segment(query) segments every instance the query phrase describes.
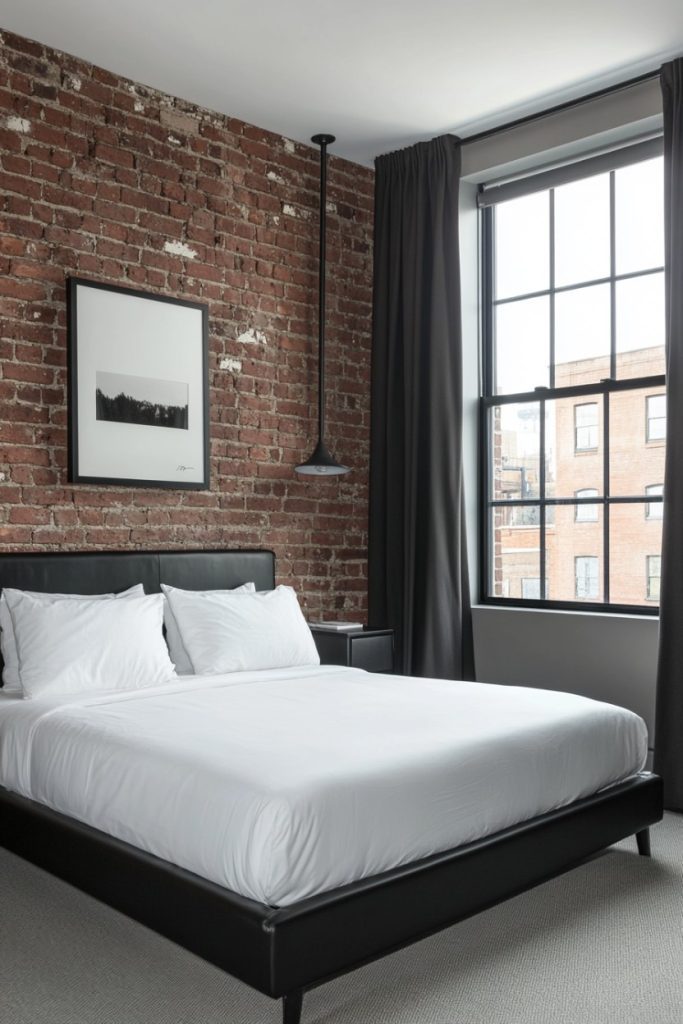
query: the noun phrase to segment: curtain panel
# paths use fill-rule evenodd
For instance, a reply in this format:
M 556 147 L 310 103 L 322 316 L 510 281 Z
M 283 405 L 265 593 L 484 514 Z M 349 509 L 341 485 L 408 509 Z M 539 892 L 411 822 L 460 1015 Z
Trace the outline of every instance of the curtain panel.
M 679 58 L 664 65 L 661 70 L 664 137 L 666 292 L 667 444 L 665 470 L 661 588 L 660 593 L 660 635 L 655 732 L 654 768 L 664 778 L 664 807 L 683 812 L 683 59 Z
M 458 211 L 461 143 L 454 136 L 445 136 L 376 159 L 369 568 L 369 611 L 372 624 L 395 628 L 397 667 L 409 674 L 447 678 L 473 679 L 473 650 L 463 504 L 462 421 L 462 353 L 459 268 Z

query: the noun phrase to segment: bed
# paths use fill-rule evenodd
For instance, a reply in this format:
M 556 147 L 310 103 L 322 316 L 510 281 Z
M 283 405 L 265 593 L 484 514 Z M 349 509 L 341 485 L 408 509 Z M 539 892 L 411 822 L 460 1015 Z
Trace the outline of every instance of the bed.
M 274 998 L 283 998 L 284 1024 L 299 1024 L 304 990 L 466 917 L 556 875 L 624 837 L 636 834 L 640 853 L 649 854 L 648 827 L 662 816 L 661 781 L 641 771 L 643 736 L 629 714 L 600 704 L 597 718 L 582 699 L 507 688 L 491 688 L 499 714 L 486 725 L 500 761 L 498 780 L 508 777 L 504 758 L 514 756 L 521 773 L 494 813 L 486 750 L 471 744 L 460 757 L 458 787 L 445 784 L 455 769 L 443 718 L 428 712 L 456 700 L 465 744 L 470 723 L 481 718 L 482 686 L 373 676 L 351 669 L 324 668 L 193 681 L 191 695 L 181 683 L 130 698 L 78 699 L 61 706 L 22 701 L 0 721 L 3 784 L 0 790 L 0 843 L 169 938 Z M 143 583 L 148 593 L 158 592 L 162 582 L 188 589 L 229 588 L 252 580 L 261 591 L 274 587 L 274 557 L 269 551 L 0 554 L 0 586 L 40 591 L 95 594 Z M 212 811 L 214 837 L 191 816 L 212 781 L 184 769 L 192 752 L 184 745 L 194 723 L 214 722 L 213 741 L 207 728 L 206 747 L 226 736 L 223 771 L 251 789 L 262 784 L 262 764 L 281 778 L 290 771 L 288 809 L 297 827 L 282 823 L 282 804 L 242 802 L 238 785 L 225 821 Z M 172 789 L 185 791 L 185 803 L 174 801 L 172 815 L 158 815 L 157 834 L 136 832 L 132 821 L 121 824 L 116 795 L 128 791 L 136 728 L 143 749 L 154 727 L 158 739 L 156 756 Z M 116 784 L 106 787 L 97 801 L 77 791 L 78 757 L 95 766 L 104 757 Z M 373 747 L 373 717 L 403 743 L 401 784 L 383 770 L 395 755 Z M 368 724 L 349 744 L 338 728 L 325 729 L 325 723 L 347 705 L 351 720 Z M 235 849 L 268 852 L 261 874 L 252 872 L 254 856 L 214 856 L 228 834 Z M 353 821 L 366 847 L 347 851 L 343 839 Z M 277 729 L 256 728 L 278 700 Z M 532 725 L 546 736 L 531 752 L 524 729 Z M 23 777 L 18 769 L 21 749 L 31 752 L 32 771 Z M 172 799 L 157 788 L 148 791 L 161 808 Z M 409 823 L 405 799 L 423 815 Z M 361 827 L 384 813 L 380 830 Z M 416 721 L 418 685 L 425 721 Z M 187 787 L 172 778 L 173 771 L 186 771 Z M 110 815 L 110 822 L 94 814 L 98 802 Z M 184 840 L 199 833 L 205 841 L 197 847 Z M 251 837 L 253 846 L 238 846 L 241 834 Z M 608 744 L 590 730 L 599 728 L 612 740 Z M 143 785 L 138 815 L 146 817 Z M 169 847 L 169 829 L 181 828 Z M 254 736 L 240 749 L 238 736 Z M 558 720 L 573 726 L 559 733 Z

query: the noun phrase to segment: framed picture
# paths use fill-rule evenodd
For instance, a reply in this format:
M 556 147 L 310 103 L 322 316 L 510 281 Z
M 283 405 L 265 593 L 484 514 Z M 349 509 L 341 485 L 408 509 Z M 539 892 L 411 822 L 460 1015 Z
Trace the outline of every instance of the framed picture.
M 73 277 L 68 280 L 69 428 L 69 478 L 72 482 L 194 489 L 209 488 L 208 308 L 205 304 L 175 299 Z

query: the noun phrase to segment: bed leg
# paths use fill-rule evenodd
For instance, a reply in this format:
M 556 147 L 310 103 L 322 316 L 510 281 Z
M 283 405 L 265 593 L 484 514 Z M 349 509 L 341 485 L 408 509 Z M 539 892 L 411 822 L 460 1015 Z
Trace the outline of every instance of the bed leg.
M 283 1024 L 300 1024 L 301 1018 L 303 998 L 303 990 L 298 990 L 283 997 Z
M 636 834 L 638 853 L 642 856 L 651 856 L 651 849 L 649 827 L 637 833 Z

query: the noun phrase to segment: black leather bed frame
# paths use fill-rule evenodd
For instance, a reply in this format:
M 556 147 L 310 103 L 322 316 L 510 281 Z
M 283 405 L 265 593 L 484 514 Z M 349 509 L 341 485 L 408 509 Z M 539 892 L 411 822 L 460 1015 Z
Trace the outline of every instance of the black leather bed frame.
M 649 773 L 635 779 L 470 844 L 278 909 L 259 904 L 0 787 L 0 844 L 172 940 L 271 997 L 283 999 L 284 1024 L 299 1024 L 304 991 L 496 904 L 573 867 L 595 853 L 635 833 L 640 854 L 649 854 L 649 826 L 662 818 L 662 780 Z M 157 592 L 161 581 L 188 589 L 228 588 L 253 579 L 261 590 L 274 586 L 274 556 L 265 551 L 173 552 L 0 554 L 0 585 L 40 591 L 87 593 L 117 591 L 142 581 L 147 592 Z

